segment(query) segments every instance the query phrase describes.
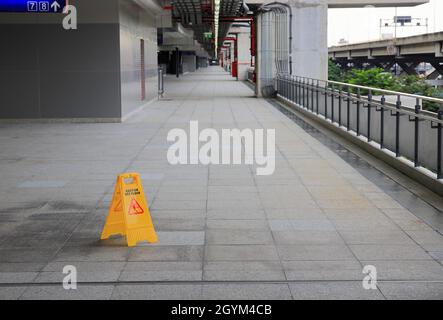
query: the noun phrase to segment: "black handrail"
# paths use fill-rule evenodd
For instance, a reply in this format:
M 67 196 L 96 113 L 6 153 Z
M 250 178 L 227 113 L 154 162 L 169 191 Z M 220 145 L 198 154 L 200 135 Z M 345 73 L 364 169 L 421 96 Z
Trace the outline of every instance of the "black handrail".
M 392 152 L 398 157 L 409 158 L 401 148 L 400 141 L 401 134 L 406 134 L 402 128 L 401 117 L 407 115 L 409 122 L 414 122 L 413 153 L 411 160 L 416 168 L 421 166 L 420 157 L 420 123 L 426 121 L 436 132 L 437 145 L 435 151 L 437 162 L 435 168 L 427 168 L 435 173 L 438 180 L 443 178 L 442 166 L 443 112 L 443 100 L 439 99 L 355 85 L 330 81 L 325 81 L 297 76 L 283 74 L 276 77 L 276 90 L 278 95 L 315 114 L 323 116 L 325 120 L 337 125 L 347 131 L 353 131 L 358 136 L 364 136 L 369 144 L 375 140 L 371 128 L 379 124 L 379 148 L 389 150 L 386 143 L 386 122 L 385 115 L 394 117 L 395 123 L 394 144 Z M 435 114 L 422 110 L 423 101 L 429 101 L 440 104 L 440 110 Z M 410 108 L 403 105 L 402 97 L 405 96 L 410 98 L 414 97 L 416 102 L 414 108 Z M 366 108 L 366 134 L 361 133 L 361 112 Z M 395 104 L 386 102 L 386 95 L 397 95 Z M 346 122 L 342 118 L 342 102 L 346 102 Z M 323 114 L 319 109 L 322 94 L 324 97 Z M 351 112 L 355 113 L 355 128 L 351 127 L 352 117 Z M 375 93 L 381 93 L 381 98 L 375 99 Z M 338 116 L 335 104 L 338 98 Z M 373 118 L 378 112 L 381 117 L 375 116 L 376 125 Z M 351 105 L 356 107 L 352 110 Z

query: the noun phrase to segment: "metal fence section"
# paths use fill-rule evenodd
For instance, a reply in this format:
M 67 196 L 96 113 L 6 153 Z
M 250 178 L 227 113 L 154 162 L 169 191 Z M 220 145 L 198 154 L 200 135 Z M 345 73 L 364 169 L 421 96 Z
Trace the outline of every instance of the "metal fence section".
M 280 74 L 276 78 L 276 88 L 278 95 L 311 112 L 355 135 L 360 136 L 381 149 L 392 152 L 392 156 L 405 158 L 413 162 L 416 168 L 423 167 L 433 172 L 439 180 L 443 178 L 442 167 L 442 141 L 443 111 L 443 99 L 434 98 L 337 82 Z M 423 110 L 423 105 L 439 107 L 439 111 L 435 113 Z

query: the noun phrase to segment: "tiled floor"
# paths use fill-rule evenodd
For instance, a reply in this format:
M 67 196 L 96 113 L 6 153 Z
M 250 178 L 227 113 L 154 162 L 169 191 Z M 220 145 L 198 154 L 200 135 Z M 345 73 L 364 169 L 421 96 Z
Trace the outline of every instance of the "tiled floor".
M 435 230 L 442 230 L 442 213 L 410 193 L 359 158 L 298 118 L 289 117 L 266 100 L 253 98 L 253 93 L 245 84 L 234 81 L 216 66 L 179 78 L 167 78 L 167 99 L 154 102 L 123 124 L 0 124 L 0 299 L 82 298 L 119 299 L 281 299 L 344 298 L 367 299 L 426 298 L 443 299 L 443 236 Z M 276 170 L 272 176 L 256 176 L 254 166 L 242 165 L 169 165 L 165 156 L 170 145 L 165 138 L 171 128 L 189 129 L 189 120 L 199 120 L 199 128 L 276 128 Z M 99 241 L 116 174 L 126 171 L 140 171 L 160 242 L 155 245 L 143 244 L 128 249 L 121 238 Z M 65 291 L 61 284 L 64 265 L 76 265 L 80 284 L 77 290 Z M 364 265 L 373 265 L 377 268 L 378 286 L 376 290 L 363 290 Z

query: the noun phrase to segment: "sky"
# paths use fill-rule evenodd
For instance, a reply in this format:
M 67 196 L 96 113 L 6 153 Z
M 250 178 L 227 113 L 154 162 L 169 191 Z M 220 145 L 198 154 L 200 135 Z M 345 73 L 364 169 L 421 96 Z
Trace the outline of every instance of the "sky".
M 384 27 L 380 29 L 380 19 L 389 19 L 392 21 L 395 14 L 395 8 L 360 8 L 356 9 L 328 9 L 328 46 L 337 45 L 341 38 L 351 43 L 363 42 L 379 40 L 382 34 L 394 34 L 396 30 L 392 27 Z M 443 31 L 443 0 L 431 0 L 428 4 L 412 7 L 401 7 L 397 8 L 397 16 L 412 16 L 412 18 L 420 18 L 422 22 L 422 27 L 397 27 L 397 37 L 407 36 L 420 34 L 428 32 L 434 32 Z M 428 28 L 424 27 L 428 18 Z

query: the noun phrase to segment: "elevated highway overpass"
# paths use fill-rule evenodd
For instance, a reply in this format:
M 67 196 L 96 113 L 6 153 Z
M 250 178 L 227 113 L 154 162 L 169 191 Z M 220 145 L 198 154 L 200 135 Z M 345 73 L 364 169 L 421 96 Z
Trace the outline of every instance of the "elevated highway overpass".
M 426 76 L 428 79 L 433 80 L 437 79 L 443 75 L 443 32 L 427 34 L 401 38 L 337 46 L 329 47 L 329 57 L 342 67 L 345 68 L 352 66 L 360 66 L 363 64 L 368 64 L 389 70 L 396 64 L 400 66 L 405 73 L 410 74 L 416 74 L 416 67 L 421 63 L 425 62 L 431 64 L 435 70 Z

